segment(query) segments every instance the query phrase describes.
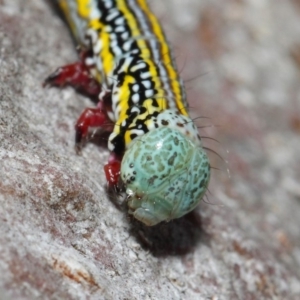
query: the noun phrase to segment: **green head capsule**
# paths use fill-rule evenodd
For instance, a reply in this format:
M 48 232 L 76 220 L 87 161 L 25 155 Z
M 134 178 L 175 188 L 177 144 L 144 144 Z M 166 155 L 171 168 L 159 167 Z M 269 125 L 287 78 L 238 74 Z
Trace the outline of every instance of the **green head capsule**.
M 128 196 L 128 204 L 130 211 L 134 217 L 148 226 L 152 226 L 164 221 L 169 221 L 181 217 L 195 208 L 205 193 L 210 179 L 210 164 L 206 153 L 200 145 L 195 143 L 176 129 L 166 127 L 162 127 L 150 131 L 147 133 L 136 138 L 129 146 L 123 158 L 121 166 L 121 177 L 126 187 L 126 192 Z

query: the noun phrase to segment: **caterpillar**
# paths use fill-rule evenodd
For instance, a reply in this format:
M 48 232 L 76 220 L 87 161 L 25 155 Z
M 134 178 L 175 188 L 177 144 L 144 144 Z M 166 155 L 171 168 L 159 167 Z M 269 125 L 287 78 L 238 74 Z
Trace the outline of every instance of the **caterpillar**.
M 169 44 L 157 19 L 149 8 L 145 0 L 57 0 L 76 40 L 81 48 L 79 61 L 59 68 L 45 80 L 44 85 L 61 86 L 70 85 L 92 97 L 96 97 L 98 102 L 96 107 L 85 109 L 77 121 L 75 128 L 76 132 L 75 139 L 76 145 L 80 145 L 87 136 L 90 127 L 100 127 L 109 132 L 108 147 L 110 154 L 109 162 L 104 166 L 107 181 L 112 186 L 116 186 L 120 180 L 123 182 L 127 196 L 129 211 L 136 219 L 149 226 L 181 217 L 195 208 L 207 190 L 210 177 L 210 164 L 196 127 L 188 113 L 188 106 L 183 84 L 176 67 Z

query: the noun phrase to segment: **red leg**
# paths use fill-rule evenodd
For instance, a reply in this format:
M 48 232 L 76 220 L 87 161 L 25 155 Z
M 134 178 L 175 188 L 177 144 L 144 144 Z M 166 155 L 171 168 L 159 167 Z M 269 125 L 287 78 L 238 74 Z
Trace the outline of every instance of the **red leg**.
M 62 87 L 61 86 L 69 85 L 90 97 L 98 97 L 101 90 L 101 84 L 95 80 L 90 74 L 90 70 L 93 66 L 86 66 L 86 59 L 88 56 L 87 52 L 82 52 L 80 56 L 80 61 L 59 68 L 44 80 L 43 86 L 49 85 Z
M 111 131 L 113 128 L 113 124 L 109 119 L 106 113 L 102 108 L 102 105 L 100 101 L 97 108 L 86 108 L 80 116 L 76 123 L 75 127 L 76 133 L 75 139 L 76 145 L 79 145 L 83 139 L 87 138 L 88 132 L 90 127 L 103 127 L 107 131 Z
M 76 132 L 76 142 L 77 148 L 81 142 L 88 134 L 89 127 L 103 127 L 104 124 L 106 124 L 105 130 L 109 131 L 113 129 L 113 123 L 109 120 L 107 116 L 101 107 L 101 101 L 97 108 L 86 108 L 81 115 L 77 122 L 75 126 Z M 120 173 L 121 162 L 119 158 L 115 155 L 111 154 L 109 161 L 104 167 L 104 169 L 107 181 L 110 187 L 117 187 L 119 179 Z
M 104 169 L 107 181 L 110 187 L 113 186 L 115 186 L 116 187 L 119 181 L 120 171 L 121 165 L 121 161 L 113 154 L 111 154 L 109 161 L 104 167 Z
M 101 91 L 101 85 L 90 74 L 90 70 L 94 67 L 86 65 L 86 58 L 89 56 L 87 52 L 82 51 L 80 57 L 80 61 L 63 67 L 59 68 L 44 81 L 43 86 L 49 85 L 62 87 L 61 86 L 69 85 L 89 96 L 98 100 L 98 97 Z M 102 97 L 96 108 L 86 108 L 82 113 L 77 121 L 75 126 L 76 134 L 75 138 L 76 146 L 78 147 L 82 140 L 86 138 L 90 127 L 103 127 L 107 131 L 113 131 L 113 122 L 108 118 L 107 111 L 111 111 L 111 102 L 110 91 L 107 91 Z M 104 169 L 107 181 L 110 187 L 117 187 L 119 181 L 121 161 L 116 155 L 112 154 L 108 162 L 104 167 Z

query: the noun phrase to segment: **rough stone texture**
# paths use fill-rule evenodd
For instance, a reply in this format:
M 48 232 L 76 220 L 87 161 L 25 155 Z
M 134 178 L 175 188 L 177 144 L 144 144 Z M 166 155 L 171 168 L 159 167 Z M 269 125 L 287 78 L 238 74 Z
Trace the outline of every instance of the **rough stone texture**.
M 144 227 L 127 216 L 126 205 L 105 193 L 105 180 L 102 168 L 109 154 L 97 143 L 87 145 L 79 157 L 74 150 L 74 123 L 83 108 L 93 104 L 70 89 L 42 89 L 41 81 L 58 66 L 74 61 L 76 55 L 69 32 L 48 1 L 34 0 L 0 0 L 0 283 L 0 299 L 300 299 L 300 184 L 300 2 L 296 0 L 275 1 L 269 0 L 188 0 L 149 1 L 160 18 L 173 45 L 182 75 L 187 81 L 188 95 L 194 116 L 211 117 L 197 120 L 200 127 L 214 125 L 199 129 L 202 135 L 217 139 L 220 143 L 204 138 L 205 145 L 217 152 L 227 163 L 211 152 L 212 165 L 222 170 L 214 172 L 207 199 L 196 211 L 181 219 L 151 228 Z

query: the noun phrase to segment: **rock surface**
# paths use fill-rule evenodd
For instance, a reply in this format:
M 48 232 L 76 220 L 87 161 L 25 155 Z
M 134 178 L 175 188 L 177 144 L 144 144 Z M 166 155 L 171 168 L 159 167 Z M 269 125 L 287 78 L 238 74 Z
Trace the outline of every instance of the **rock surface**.
M 128 217 L 125 203 L 106 193 L 103 167 L 109 153 L 97 143 L 88 144 L 79 157 L 74 150 L 74 124 L 82 109 L 93 104 L 70 89 L 43 89 L 41 85 L 44 78 L 57 67 L 76 60 L 76 52 L 67 28 L 48 1 L 0 0 L 0 299 L 300 299 L 300 157 L 300 4 L 297 0 L 275 1 L 234 0 L 220 1 L 213 0 L 166 1 L 152 0 L 151 5 L 161 20 L 174 49 L 179 68 L 186 83 L 192 113 L 194 117 L 205 116 L 211 119 L 198 119 L 201 136 L 217 139 L 220 143 L 203 137 L 205 145 L 219 154 L 227 163 L 210 151 L 212 166 L 222 170 L 214 170 L 209 193 L 197 210 L 185 217 L 170 223 L 147 228 Z

